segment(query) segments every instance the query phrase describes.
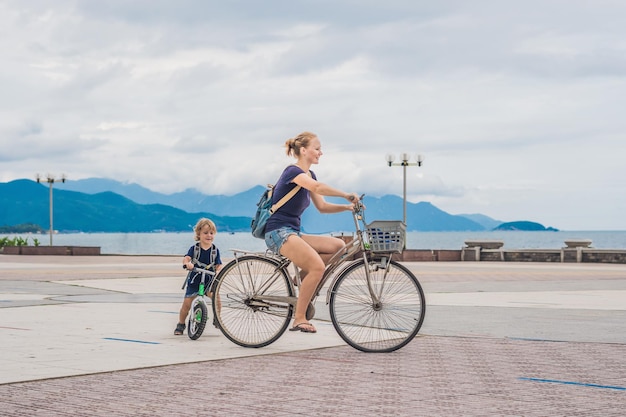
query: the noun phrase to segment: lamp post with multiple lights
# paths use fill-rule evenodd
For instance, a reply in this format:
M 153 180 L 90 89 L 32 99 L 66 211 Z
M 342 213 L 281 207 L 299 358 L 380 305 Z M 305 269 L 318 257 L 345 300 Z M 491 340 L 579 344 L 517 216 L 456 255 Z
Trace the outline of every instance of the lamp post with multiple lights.
M 396 166 L 403 166 L 403 223 L 407 226 L 406 211 L 407 206 L 406 175 L 406 168 L 409 166 L 421 166 L 424 159 L 423 155 L 419 154 L 416 155 L 416 162 L 410 162 L 411 156 L 407 153 L 400 153 L 400 162 L 394 163 L 396 157 L 392 154 L 386 154 L 386 160 L 389 167 Z M 405 235 L 404 249 L 406 247 L 406 233 Z
M 60 181 L 64 183 L 66 180 L 65 174 L 62 175 L 60 179 L 56 179 L 53 175 L 47 173 L 47 177 L 45 179 L 41 178 L 39 174 L 36 174 L 36 179 L 37 183 L 43 182 L 47 182 L 49 185 L 49 216 L 50 214 L 49 228 L 50 246 L 54 245 L 53 244 L 53 188 L 53 184 Z

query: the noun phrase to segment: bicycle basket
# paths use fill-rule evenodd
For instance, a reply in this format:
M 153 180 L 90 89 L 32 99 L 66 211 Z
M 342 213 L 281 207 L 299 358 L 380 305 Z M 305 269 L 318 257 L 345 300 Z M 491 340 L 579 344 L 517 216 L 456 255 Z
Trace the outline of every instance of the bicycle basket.
M 367 225 L 366 233 L 370 248 L 374 252 L 384 252 L 388 253 L 395 252 L 400 253 L 403 251 L 406 227 L 402 221 L 396 221 L 376 220 Z

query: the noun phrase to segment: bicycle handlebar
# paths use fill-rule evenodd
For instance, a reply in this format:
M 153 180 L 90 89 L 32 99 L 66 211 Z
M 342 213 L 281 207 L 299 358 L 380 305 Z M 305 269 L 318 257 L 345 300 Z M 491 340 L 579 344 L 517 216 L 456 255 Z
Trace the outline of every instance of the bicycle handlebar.
M 363 203 L 363 199 L 365 195 L 366 194 L 362 194 L 359 198 L 359 201 L 355 203 L 354 210 L 355 213 L 358 214 L 362 214 L 365 208 L 364 204 Z
M 191 272 L 197 272 L 203 274 L 207 274 L 214 275 L 217 274 L 213 271 L 195 266 L 190 270 L 185 266 L 187 265 L 182 265 L 183 269 L 187 270 Z
M 202 274 L 201 281 L 201 285 L 205 285 L 205 281 L 210 281 L 207 277 L 207 275 L 215 276 L 216 274 L 215 272 L 207 269 L 202 268 L 198 268 L 198 267 L 194 265 L 194 267 L 190 270 L 184 265 L 182 265 L 183 269 L 187 270 L 191 272 L 194 272 Z M 188 282 L 188 279 L 189 275 L 186 276 L 182 286 L 182 289 L 184 289 Z M 195 281 L 195 278 L 197 275 L 193 277 Z

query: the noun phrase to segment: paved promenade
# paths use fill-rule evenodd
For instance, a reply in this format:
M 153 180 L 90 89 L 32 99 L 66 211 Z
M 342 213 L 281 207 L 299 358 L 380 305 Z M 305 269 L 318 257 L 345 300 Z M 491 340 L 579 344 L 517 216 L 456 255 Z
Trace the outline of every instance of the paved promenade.
M 427 294 L 426 319 L 419 336 L 402 350 L 388 354 L 364 354 L 344 344 L 328 320 L 328 308 L 318 302 L 315 322 L 318 334 L 287 333 L 276 343 L 261 349 L 245 349 L 232 344 L 211 325 L 197 342 L 173 333 L 182 297 L 181 287 L 184 277 L 179 257 L 145 256 L 54 257 L 0 255 L 0 416 L 194 416 L 243 415 L 268 416 L 623 416 L 626 408 L 626 265 L 462 262 L 405 263 L 419 278 Z

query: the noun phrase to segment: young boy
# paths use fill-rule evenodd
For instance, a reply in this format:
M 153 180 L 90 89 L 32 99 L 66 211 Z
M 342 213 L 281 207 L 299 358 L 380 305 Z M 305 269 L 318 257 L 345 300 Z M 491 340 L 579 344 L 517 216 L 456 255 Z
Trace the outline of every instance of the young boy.
M 201 218 L 194 227 L 195 239 L 197 243 L 190 247 L 187 253 L 183 259 L 183 267 L 191 271 L 195 266 L 201 268 L 206 268 L 207 265 L 212 265 L 209 269 L 217 273 L 222 265 L 219 249 L 213 243 L 217 230 L 213 221 L 205 218 Z M 186 327 L 185 322 L 194 298 L 198 294 L 201 278 L 201 274 L 197 272 L 188 273 L 186 284 L 186 290 L 184 299 L 180 310 L 178 323 L 174 332 L 175 335 L 182 335 Z M 207 290 L 211 287 L 208 281 L 205 286 Z

